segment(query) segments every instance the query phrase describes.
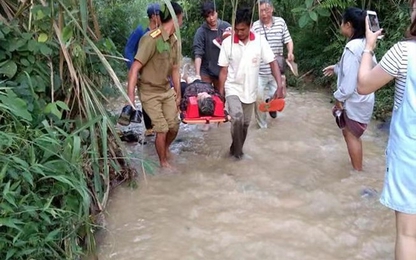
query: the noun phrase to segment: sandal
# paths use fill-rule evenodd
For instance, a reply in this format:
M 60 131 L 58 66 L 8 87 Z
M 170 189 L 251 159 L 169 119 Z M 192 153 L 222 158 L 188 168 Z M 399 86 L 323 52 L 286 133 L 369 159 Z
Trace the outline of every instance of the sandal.
M 284 108 L 285 104 L 285 100 L 283 99 L 272 99 L 272 100 L 260 103 L 259 107 L 258 107 L 261 112 L 274 112 L 276 111 L 281 112 Z

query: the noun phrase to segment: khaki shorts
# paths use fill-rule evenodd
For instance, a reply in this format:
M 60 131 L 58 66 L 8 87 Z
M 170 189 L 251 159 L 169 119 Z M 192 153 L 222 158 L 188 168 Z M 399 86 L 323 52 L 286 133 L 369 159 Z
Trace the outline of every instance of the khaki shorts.
M 139 92 L 141 102 L 143 108 L 146 112 L 150 118 L 153 126 L 153 130 L 157 133 L 165 133 L 169 131 L 178 131 L 180 122 L 178 116 L 178 109 L 176 105 L 175 94 L 174 89 L 170 89 L 167 91 L 161 91 L 153 92 L 145 91 Z

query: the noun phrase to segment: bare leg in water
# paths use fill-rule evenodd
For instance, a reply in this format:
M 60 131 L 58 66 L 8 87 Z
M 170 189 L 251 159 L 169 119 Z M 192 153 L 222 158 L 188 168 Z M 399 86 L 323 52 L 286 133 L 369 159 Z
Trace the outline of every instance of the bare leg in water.
M 362 143 L 361 138 L 358 138 L 351 133 L 346 127 L 342 131 L 346 142 L 348 151 L 351 161 L 353 168 L 358 171 L 362 171 L 362 164 L 363 158 Z
M 412 260 L 416 259 L 416 215 L 407 214 L 396 211 L 396 235 L 395 258 L 397 260 Z
M 167 134 L 166 135 L 166 139 L 165 148 L 166 158 L 169 159 L 171 158 L 170 147 L 170 146 L 175 139 L 178 133 L 178 132 L 173 130 L 169 130 Z
M 169 140 L 171 140 L 172 139 L 171 134 L 167 133 L 156 133 L 155 144 L 156 149 L 159 159 L 161 168 L 172 168 L 170 164 L 168 163 L 167 159 L 167 150 L 169 149 L 169 145 L 167 145 L 167 140 L 169 135 Z M 170 141 L 171 142 L 174 140 Z

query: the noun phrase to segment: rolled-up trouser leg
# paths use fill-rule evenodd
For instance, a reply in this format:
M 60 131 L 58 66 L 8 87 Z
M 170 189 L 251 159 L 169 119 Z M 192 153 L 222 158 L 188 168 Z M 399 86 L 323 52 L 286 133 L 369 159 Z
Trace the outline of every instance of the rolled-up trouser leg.
M 247 136 L 248 129 L 251 119 L 253 111 L 254 105 L 256 103 L 246 104 L 242 103 L 238 97 L 239 96 L 227 96 L 226 100 L 228 104 L 229 114 L 231 117 L 231 129 L 232 143 L 230 149 L 230 154 L 236 157 L 241 157 L 243 154 L 243 146 Z

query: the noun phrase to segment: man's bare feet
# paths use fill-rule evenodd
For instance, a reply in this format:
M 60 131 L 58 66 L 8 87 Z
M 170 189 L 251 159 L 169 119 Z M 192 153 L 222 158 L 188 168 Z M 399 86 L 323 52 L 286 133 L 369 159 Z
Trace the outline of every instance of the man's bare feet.
M 160 162 L 161 166 L 161 173 L 167 173 L 171 174 L 178 173 L 178 170 L 170 164 L 167 162 L 163 162 L 165 163 Z
M 161 168 L 168 168 L 166 169 L 171 168 L 173 167 L 166 161 L 162 162 L 161 160 L 160 163 Z

